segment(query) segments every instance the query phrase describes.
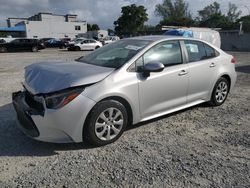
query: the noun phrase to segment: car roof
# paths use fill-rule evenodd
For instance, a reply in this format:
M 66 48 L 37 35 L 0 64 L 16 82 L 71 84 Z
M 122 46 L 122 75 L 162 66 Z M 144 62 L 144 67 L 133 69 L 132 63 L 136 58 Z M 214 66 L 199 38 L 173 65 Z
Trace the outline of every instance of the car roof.
M 125 39 L 136 40 L 146 40 L 151 41 L 153 42 L 162 40 L 167 39 L 179 40 L 183 39 L 196 40 L 198 39 L 187 37 L 178 36 L 164 35 L 150 35 L 148 36 L 141 36 L 137 37 L 127 38 Z
M 129 38 L 129 39 L 142 40 L 157 41 L 165 39 L 183 39 L 184 37 L 175 36 L 167 35 L 149 35 L 147 36 L 142 36 Z

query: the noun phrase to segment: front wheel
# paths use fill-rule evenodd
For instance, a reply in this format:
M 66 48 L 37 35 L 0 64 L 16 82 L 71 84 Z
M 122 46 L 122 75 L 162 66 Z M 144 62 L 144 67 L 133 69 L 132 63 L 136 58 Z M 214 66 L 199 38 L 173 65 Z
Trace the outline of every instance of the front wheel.
M 117 101 L 111 100 L 106 100 L 108 101 L 103 101 L 98 103 L 93 109 L 91 112 L 86 125 L 85 124 L 84 133 L 84 139 L 87 139 L 88 142 L 96 146 L 100 146 L 104 145 L 109 144 L 115 141 L 121 136 L 125 129 L 127 125 L 128 121 L 128 117 L 126 109 L 123 104 Z
M 209 103 L 213 106 L 218 106 L 222 105 L 225 101 L 228 95 L 229 91 L 229 86 L 230 88 L 228 80 L 222 77 L 216 82 L 216 83 L 214 87 L 210 102 Z
M 6 51 L 8 50 L 4 47 L 0 47 L 0 53 L 8 52 Z
M 36 46 L 32 47 L 31 51 L 34 52 L 38 52 L 38 47 L 34 47 Z

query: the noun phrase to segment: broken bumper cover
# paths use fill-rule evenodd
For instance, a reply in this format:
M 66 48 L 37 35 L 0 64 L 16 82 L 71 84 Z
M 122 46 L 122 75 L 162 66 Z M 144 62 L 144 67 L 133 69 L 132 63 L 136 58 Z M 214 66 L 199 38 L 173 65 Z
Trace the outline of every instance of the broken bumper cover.
M 20 129 L 26 134 L 32 137 L 37 137 L 40 135 L 39 131 L 36 126 L 34 122 L 31 117 L 33 115 L 39 115 L 40 113 L 36 110 L 29 107 L 25 101 L 25 93 L 23 92 L 17 92 L 12 94 L 13 105 L 15 109 L 17 114 L 17 118 L 20 124 L 18 124 Z
M 95 105 L 94 101 L 82 95 L 80 95 L 70 103 L 64 107 L 60 109 L 56 110 L 48 109 L 41 109 L 38 104 L 32 105 L 27 99 L 27 92 L 20 92 L 20 91 L 12 94 L 13 105 L 15 109 L 17 116 L 18 121 L 18 125 L 23 132 L 30 137 L 37 140 L 41 141 L 59 143 L 82 142 L 82 132 L 84 123 L 90 109 Z

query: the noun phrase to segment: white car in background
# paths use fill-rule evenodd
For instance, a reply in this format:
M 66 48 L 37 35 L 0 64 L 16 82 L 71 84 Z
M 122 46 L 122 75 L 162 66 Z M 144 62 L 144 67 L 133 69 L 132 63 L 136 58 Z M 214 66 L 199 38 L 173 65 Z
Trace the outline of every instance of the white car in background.
M 112 43 L 118 40 L 119 40 L 121 39 L 117 36 L 109 36 L 105 38 L 104 37 L 103 43 L 104 45 Z
M 78 50 L 76 51 L 85 50 L 94 50 L 99 48 L 103 46 L 102 43 L 93 39 L 85 39 L 80 42 L 76 43 L 73 45 L 68 47 L 69 52 L 70 51 L 75 50 L 73 51 Z
M 75 38 L 72 40 L 68 42 L 68 46 L 70 46 L 83 41 L 84 40 L 86 40 L 86 38 L 84 38 L 80 37 L 82 38 Z

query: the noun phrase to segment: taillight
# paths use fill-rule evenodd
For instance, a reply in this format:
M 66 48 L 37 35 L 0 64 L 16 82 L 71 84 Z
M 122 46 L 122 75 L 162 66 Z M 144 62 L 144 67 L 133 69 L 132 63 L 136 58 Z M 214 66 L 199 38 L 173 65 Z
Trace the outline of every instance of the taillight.
M 231 60 L 231 63 L 236 64 L 237 62 L 236 58 L 234 56 Z

